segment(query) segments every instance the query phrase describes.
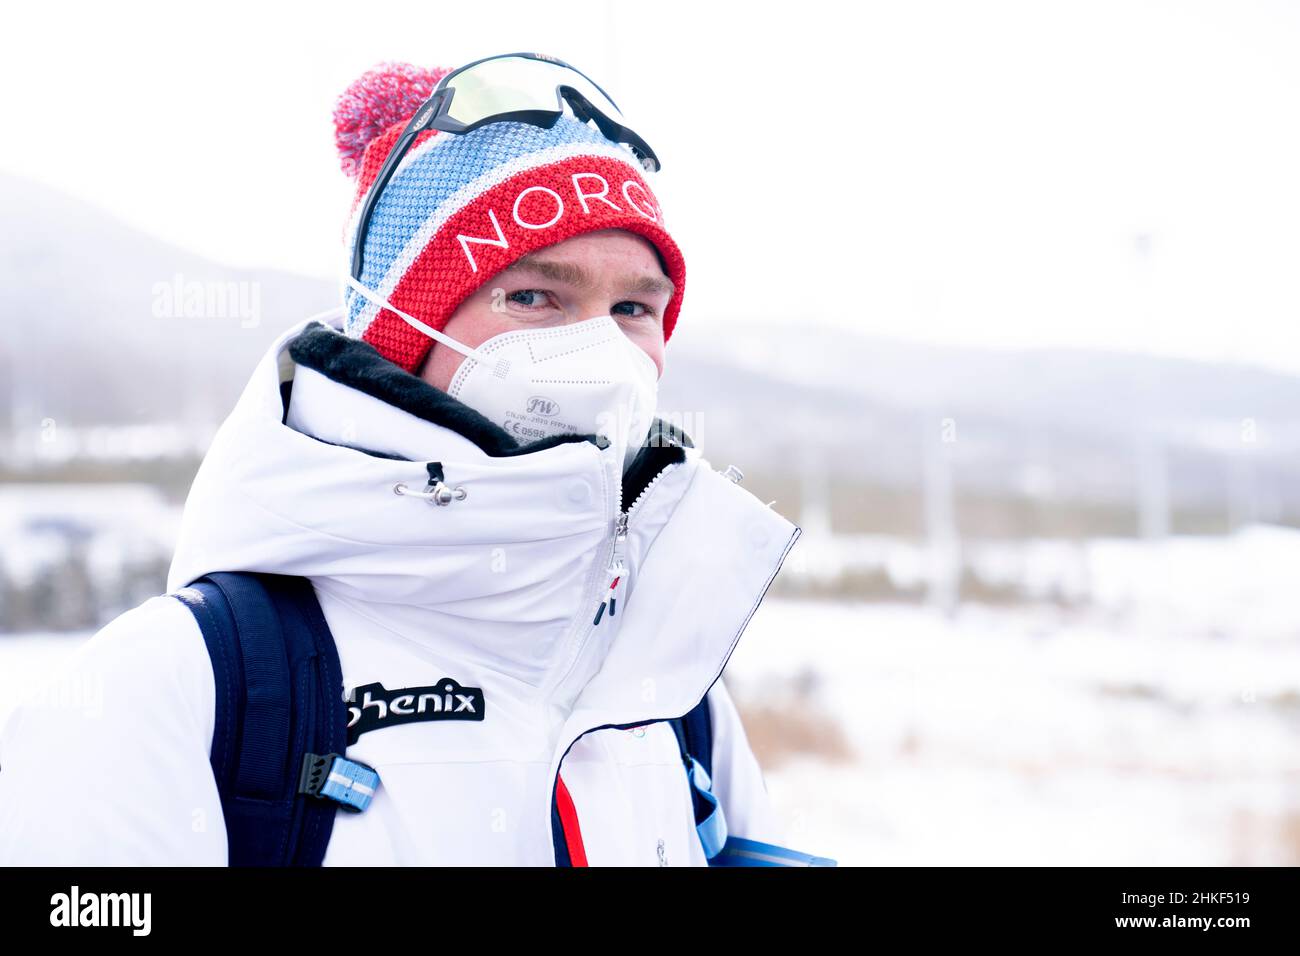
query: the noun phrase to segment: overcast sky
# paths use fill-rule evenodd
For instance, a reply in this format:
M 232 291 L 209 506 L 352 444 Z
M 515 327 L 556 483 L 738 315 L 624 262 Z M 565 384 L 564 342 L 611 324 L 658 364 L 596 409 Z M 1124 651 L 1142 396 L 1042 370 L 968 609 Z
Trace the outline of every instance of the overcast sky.
M 498 52 L 535 49 L 571 61 L 605 85 L 666 165 L 653 184 L 687 259 L 688 283 L 681 322 L 709 323 L 749 317 L 839 323 L 865 332 L 941 343 L 1090 346 L 1265 364 L 1300 372 L 1300 4 L 1279 2 L 993 2 L 930 0 L 854 3 L 592 2 L 226 3 L 31 4 L 8 11 L 0 58 L 5 101 L 0 170 L 34 178 L 88 200 L 135 226 L 220 261 L 338 277 L 342 223 L 351 192 L 334 152 L 330 114 L 335 98 L 359 74 L 385 58 L 448 67 Z

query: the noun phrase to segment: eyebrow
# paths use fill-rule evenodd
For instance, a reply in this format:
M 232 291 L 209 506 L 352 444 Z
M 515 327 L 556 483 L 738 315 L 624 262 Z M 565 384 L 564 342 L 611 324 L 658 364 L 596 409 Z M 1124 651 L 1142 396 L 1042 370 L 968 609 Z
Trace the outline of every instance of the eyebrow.
M 592 273 L 580 264 L 536 258 L 532 253 L 519 258 L 509 267 L 509 271 L 526 271 L 551 280 L 589 290 L 595 287 L 596 282 Z M 675 284 L 666 276 L 643 275 L 627 279 L 619 286 L 623 293 L 650 295 L 665 294 L 670 296 L 676 292 Z

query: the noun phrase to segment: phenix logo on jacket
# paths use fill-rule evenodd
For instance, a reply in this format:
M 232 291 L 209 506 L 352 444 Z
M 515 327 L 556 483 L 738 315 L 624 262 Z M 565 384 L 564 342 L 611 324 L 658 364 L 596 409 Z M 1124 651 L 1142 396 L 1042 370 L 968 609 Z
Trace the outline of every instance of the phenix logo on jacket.
M 625 500 L 622 454 L 607 442 L 549 440 L 522 449 L 497 426 L 329 326 L 306 319 L 284 333 L 263 356 L 237 405 L 220 429 L 190 491 L 167 587 L 173 592 L 208 572 L 242 570 L 308 577 L 338 648 L 351 722 L 346 756 L 376 768 L 382 781 L 365 813 L 337 814 L 324 865 L 557 865 L 552 819 L 556 792 L 564 793 L 588 865 L 706 865 L 677 739 L 668 723 L 707 699 L 714 727 L 713 786 L 731 835 L 780 844 L 785 836 L 721 673 L 800 529 L 713 468 L 688 441 L 675 460 L 647 477 L 634 501 Z M 74 653 L 47 681 L 90 680 L 103 688 L 96 715 L 29 699 L 16 708 L 0 736 L 0 864 L 226 864 L 227 838 L 209 757 L 214 727 L 214 678 L 207 648 L 189 608 L 162 594 L 119 616 Z M 616 537 L 624 568 L 615 613 L 592 623 L 608 591 Z M 421 496 L 436 461 L 446 485 L 464 492 L 443 505 Z

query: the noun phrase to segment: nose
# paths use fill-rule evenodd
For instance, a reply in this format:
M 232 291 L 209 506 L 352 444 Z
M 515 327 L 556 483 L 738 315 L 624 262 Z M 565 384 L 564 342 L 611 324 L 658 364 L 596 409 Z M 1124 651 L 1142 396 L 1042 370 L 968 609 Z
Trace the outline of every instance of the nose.
M 564 325 L 611 315 L 610 295 L 590 293 L 583 296 L 565 307 Z M 643 338 L 624 328 L 622 333 L 648 356 L 655 366 L 658 378 L 663 376 L 664 362 L 661 340 L 658 347 L 648 346 Z
M 592 318 L 609 316 L 611 311 L 608 298 L 592 294 L 576 301 L 565 309 L 564 325 L 587 320 Z

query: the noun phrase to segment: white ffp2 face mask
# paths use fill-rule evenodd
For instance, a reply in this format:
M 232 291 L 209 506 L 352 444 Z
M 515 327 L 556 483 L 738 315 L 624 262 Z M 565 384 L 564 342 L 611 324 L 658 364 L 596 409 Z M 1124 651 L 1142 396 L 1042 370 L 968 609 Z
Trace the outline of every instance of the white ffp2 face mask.
M 448 393 L 497 424 L 523 444 L 556 434 L 602 434 L 622 453 L 623 469 L 627 468 L 646 439 L 657 405 L 658 368 L 648 354 L 628 339 L 616 321 L 606 314 L 563 326 L 512 330 L 494 336 L 473 349 L 399 310 L 349 276 L 349 285 L 369 300 L 383 306 L 429 336 L 466 356 L 448 385 Z

